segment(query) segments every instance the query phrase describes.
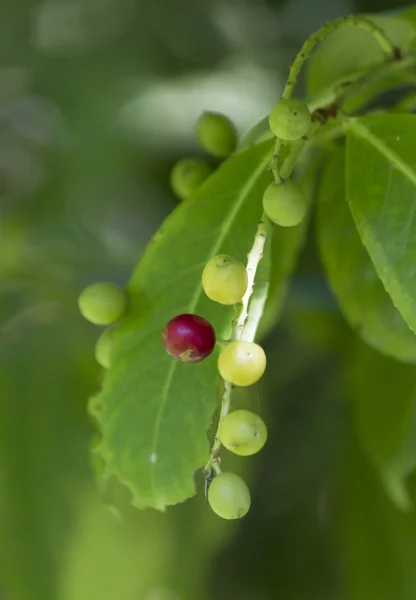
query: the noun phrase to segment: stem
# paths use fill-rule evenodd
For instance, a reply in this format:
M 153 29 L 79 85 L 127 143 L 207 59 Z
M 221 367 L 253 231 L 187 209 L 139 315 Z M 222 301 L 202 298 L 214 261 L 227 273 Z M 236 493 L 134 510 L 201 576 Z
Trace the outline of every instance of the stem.
M 259 264 L 263 256 L 264 247 L 268 233 L 271 227 L 270 221 L 264 214 L 259 222 L 253 245 L 248 255 L 247 269 L 248 283 L 247 289 L 242 299 L 238 313 L 233 323 L 231 340 L 245 339 L 244 334 L 244 326 L 246 322 L 248 314 L 248 309 L 250 298 L 253 292 L 255 275 Z M 220 460 L 219 455 L 221 444 L 219 437 L 219 432 L 222 421 L 229 413 L 231 405 L 231 393 L 234 386 L 228 381 L 224 381 L 224 388 L 221 403 L 221 409 L 219 417 L 217 429 L 209 460 L 203 469 L 205 473 L 211 473 L 213 469 L 218 475 L 218 468 L 221 473 L 219 464 Z M 252 341 L 251 339 L 245 341 Z
M 397 50 L 391 43 L 383 31 L 376 25 L 364 18 L 353 16 L 342 17 L 326 23 L 306 40 L 301 49 L 296 56 L 294 61 L 290 67 L 289 76 L 281 97 L 283 99 L 290 99 L 298 79 L 303 66 L 310 56 L 315 46 L 324 41 L 333 33 L 342 27 L 349 25 L 361 28 L 369 33 L 380 46 L 388 59 L 394 60 L 398 58 Z M 277 137 L 272 160 L 271 168 L 276 184 L 280 184 L 282 180 L 283 175 L 279 173 L 278 164 L 279 155 L 284 143 Z
M 271 223 L 267 216 L 263 214 L 259 222 L 253 245 L 248 255 L 247 271 L 248 279 L 248 285 L 245 293 L 242 299 L 242 307 L 240 313 L 237 318 L 234 326 L 235 330 L 235 339 L 245 339 L 244 334 L 244 328 L 248 314 L 248 309 L 250 298 L 253 292 L 255 276 L 259 263 L 263 256 L 264 247 L 268 233 L 271 227 Z
M 361 28 L 369 33 L 380 46 L 386 57 L 393 60 L 397 58 L 397 51 L 385 34 L 380 28 L 365 18 L 352 16 L 342 17 L 326 23 L 306 40 L 296 57 L 289 71 L 289 77 L 282 95 L 282 99 L 290 99 L 302 68 L 304 64 L 311 54 L 316 45 L 325 40 L 339 28 L 349 25 Z

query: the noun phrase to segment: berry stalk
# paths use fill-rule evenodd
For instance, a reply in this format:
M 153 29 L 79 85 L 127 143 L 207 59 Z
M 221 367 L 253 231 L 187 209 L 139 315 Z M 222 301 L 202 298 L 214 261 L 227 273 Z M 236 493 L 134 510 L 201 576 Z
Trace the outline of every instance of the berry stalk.
M 250 329 L 249 335 L 244 336 L 244 328 L 249 312 L 249 304 L 254 288 L 254 281 L 258 266 L 263 256 L 264 247 L 271 225 L 270 221 L 264 213 L 259 221 L 253 245 L 248 255 L 247 269 L 247 277 L 248 283 L 246 291 L 242 299 L 238 313 L 233 323 L 231 341 L 240 340 L 249 341 L 253 341 L 255 332 Z M 224 381 L 224 387 L 221 402 L 221 407 L 216 434 L 209 459 L 203 470 L 206 475 L 210 475 L 213 469 L 216 473 L 220 472 L 219 459 L 219 454 L 221 447 L 219 432 L 223 420 L 229 413 L 231 405 L 231 395 L 234 385 L 228 381 Z

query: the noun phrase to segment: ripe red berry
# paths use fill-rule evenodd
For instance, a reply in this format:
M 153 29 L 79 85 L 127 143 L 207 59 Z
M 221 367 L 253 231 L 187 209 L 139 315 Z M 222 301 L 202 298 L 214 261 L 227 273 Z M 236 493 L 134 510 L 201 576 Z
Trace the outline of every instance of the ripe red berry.
M 192 314 L 182 314 L 170 320 L 164 329 L 162 337 L 164 346 L 167 352 L 175 358 L 183 362 L 199 362 L 211 354 L 215 346 L 216 338 L 214 329 L 210 323 L 202 317 Z

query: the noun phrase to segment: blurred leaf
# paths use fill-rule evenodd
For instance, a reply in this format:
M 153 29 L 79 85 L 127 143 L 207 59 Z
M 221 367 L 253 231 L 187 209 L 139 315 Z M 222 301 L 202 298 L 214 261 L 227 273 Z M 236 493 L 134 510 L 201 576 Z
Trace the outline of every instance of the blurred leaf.
M 391 499 L 400 509 L 409 510 L 411 506 L 411 500 L 406 487 L 406 479 L 416 466 L 416 370 L 414 366 L 405 365 L 383 356 L 364 346 L 359 346 L 353 355 L 349 368 L 350 390 L 353 401 L 358 432 L 363 447 L 380 476 L 382 482 Z
M 307 73 L 307 82 L 308 96 L 312 97 L 321 93 L 325 89 L 341 81 L 383 61 L 383 54 L 377 43 L 368 32 L 353 26 L 345 26 L 324 42 L 311 58 Z M 383 29 L 393 44 L 404 50 L 408 48 L 411 41 L 416 36 L 416 28 L 409 22 L 399 16 L 391 17 L 372 15 L 364 16 Z
M 409 513 L 400 512 L 386 497 L 374 472 L 354 439 L 350 445 L 345 461 L 339 470 L 342 480 L 339 492 L 339 501 L 337 514 L 340 518 L 341 526 L 339 530 L 341 555 L 344 561 L 345 579 L 347 597 L 352 600 L 374 599 L 381 600 L 413 600 L 416 587 L 416 572 L 414 568 L 414 560 L 416 553 L 416 514 L 414 510 Z M 413 480 L 412 485 L 412 497 L 416 491 Z
M 106 475 L 116 474 L 133 493 L 133 504 L 139 507 L 149 506 L 161 509 L 184 500 L 194 494 L 193 476 L 198 467 L 202 467 L 208 456 L 207 431 L 211 416 L 215 409 L 217 372 L 215 354 L 199 364 L 186 364 L 176 361 L 166 354 L 160 339 L 166 323 L 175 315 L 187 312 L 196 313 L 208 319 L 214 325 L 218 338 L 228 339 L 230 331 L 234 308 L 221 306 L 206 298 L 201 287 L 201 272 L 208 259 L 220 252 L 228 253 L 245 262 L 262 210 L 261 203 L 262 193 L 270 180 L 267 170 L 271 150 L 269 141 L 240 153 L 224 163 L 202 186 L 199 192 L 177 208 L 154 237 L 133 275 L 128 288 L 131 298 L 131 309 L 115 336 L 115 363 L 105 377 L 103 391 L 90 402 L 91 411 L 96 417 L 102 432 L 102 441 L 98 448 L 106 463 Z
M 345 198 L 345 152 L 341 150 L 330 158 L 322 177 L 318 197 L 318 241 L 320 245 L 322 259 L 328 275 L 330 283 L 348 322 L 363 340 L 383 353 L 405 361 L 416 362 L 416 336 L 410 330 L 400 314 L 394 306 L 390 297 L 384 288 L 357 232 Z
M 3 589 L 10 600 L 57 600 L 56 588 L 62 548 L 74 522 L 79 495 L 90 478 L 88 463 L 88 441 L 90 430 L 83 400 L 92 390 L 91 385 L 93 372 L 83 362 L 85 339 L 73 325 L 69 322 L 26 331 L 24 338 L 1 345 L 0 388 L 0 537 L 0 572 Z
M 416 283 L 414 275 L 414 266 L 416 258 L 416 224 L 415 220 L 416 196 L 416 171 L 414 159 L 414 142 L 416 138 L 416 115 L 408 115 L 396 114 L 348 120 L 347 131 L 346 177 L 346 194 L 358 232 L 386 289 L 412 331 L 416 331 L 416 314 L 414 308 L 414 299 L 416 295 Z
M 124 522 L 109 511 L 95 494 L 90 491 L 80 501 L 79 518 L 65 549 L 60 581 L 59 600 L 113 600 L 117 598 L 124 600 L 135 600 L 146 597 L 147 592 L 160 586 L 169 569 L 169 564 L 173 557 L 174 551 L 171 527 L 165 515 L 154 513 L 136 513 L 136 518 Z

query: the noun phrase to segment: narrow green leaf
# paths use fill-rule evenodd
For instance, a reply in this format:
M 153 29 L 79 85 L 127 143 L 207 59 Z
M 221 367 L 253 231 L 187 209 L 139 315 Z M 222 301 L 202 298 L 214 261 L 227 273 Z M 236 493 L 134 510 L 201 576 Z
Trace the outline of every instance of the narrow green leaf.
M 189 201 L 178 206 L 156 234 L 132 276 L 128 289 L 131 299 L 130 312 L 120 325 L 116 341 L 115 364 L 106 375 L 102 392 L 91 400 L 90 407 L 100 426 L 103 438 L 98 450 L 106 462 L 106 475 L 115 474 L 133 493 L 133 504 L 138 507 L 148 506 L 163 510 L 166 506 L 183 501 L 194 494 L 193 474 L 208 459 L 208 444 L 206 434 L 211 416 L 215 410 L 218 384 L 216 353 L 198 364 L 182 364 L 167 355 L 162 345 L 161 336 L 166 323 L 176 315 L 187 312 L 201 315 L 214 325 L 218 338 L 229 338 L 234 309 L 211 302 L 203 293 L 200 281 L 203 268 L 207 261 L 217 253 L 228 253 L 245 262 L 257 228 L 257 223 L 262 213 L 262 193 L 272 178 L 267 169 L 272 149 L 269 141 L 239 153 L 224 163 Z
M 375 467 L 390 498 L 401 510 L 408 510 L 411 506 L 411 502 L 406 486 L 406 479 L 416 466 L 416 370 L 414 366 L 406 365 L 383 356 L 364 346 L 360 346 L 355 352 L 349 366 L 349 381 L 359 435 L 364 449 Z
M 415 308 L 416 286 L 415 272 L 416 256 L 416 165 L 415 161 L 416 115 L 395 114 L 362 118 L 349 121 L 347 127 L 346 186 L 347 197 L 358 232 L 385 287 L 410 328 L 416 332 L 416 313 Z
M 318 195 L 318 209 L 317 232 L 321 255 L 332 288 L 337 297 L 341 308 L 348 322 L 364 341 L 383 353 L 405 361 L 416 362 L 416 336 L 409 329 L 398 310 L 394 306 L 390 297 L 384 288 L 356 230 L 345 196 L 345 151 L 341 150 L 331 157 L 323 173 Z

